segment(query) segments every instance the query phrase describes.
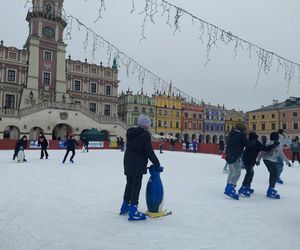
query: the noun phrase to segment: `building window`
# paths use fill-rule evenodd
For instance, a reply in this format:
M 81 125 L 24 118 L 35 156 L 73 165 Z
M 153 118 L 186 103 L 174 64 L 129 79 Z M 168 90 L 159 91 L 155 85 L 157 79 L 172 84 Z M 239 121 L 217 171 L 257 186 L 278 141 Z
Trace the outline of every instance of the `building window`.
M 138 117 L 135 117 L 134 120 L 134 124 L 133 125 L 137 126 L 138 122 Z
M 111 112 L 111 106 L 109 105 L 105 105 L 104 110 L 104 115 L 106 116 L 110 116 Z
M 178 130 L 179 126 L 179 122 L 176 122 L 176 127 Z
M 282 129 L 286 130 L 287 128 L 287 124 L 285 123 L 282 124 Z
M 202 119 L 202 114 L 199 114 L 199 119 Z
M 293 117 L 297 117 L 297 112 L 293 112 Z
M 5 108 L 13 109 L 15 105 L 15 96 L 13 95 L 6 94 L 5 99 Z
M 184 113 L 185 118 L 188 118 L 188 113 Z
M 179 112 L 177 111 L 176 113 L 176 117 L 179 117 Z
M 164 128 L 167 128 L 168 124 L 167 126 L 167 121 L 164 121 Z
M 214 127 L 215 126 L 211 125 L 211 131 L 214 131 Z
M 158 127 L 162 127 L 162 123 L 161 120 L 158 120 Z
M 272 130 L 276 130 L 276 126 L 275 123 L 273 123 L 271 124 Z
M 7 81 L 10 82 L 16 82 L 16 70 L 8 70 L 7 73 Z
M 193 114 L 193 118 L 196 119 L 196 114 Z
M 159 110 L 159 115 L 162 115 L 162 110 Z
M 50 83 L 51 73 L 47 72 L 44 72 L 43 75 L 43 82 L 45 85 L 49 85 Z
M 194 122 L 193 125 L 193 129 L 196 129 L 196 122 Z
M 263 119 L 265 119 L 265 115 L 264 114 L 260 117 Z
M 153 113 L 153 109 L 151 107 L 149 110 L 150 113 Z
M 252 130 L 254 130 L 255 132 L 256 128 L 256 124 L 253 124 L 252 126 Z
M 184 129 L 187 129 L 188 127 L 188 123 L 186 122 L 184 122 Z
M 96 103 L 92 103 L 91 101 L 90 105 L 89 110 L 92 112 L 96 113 Z
M 272 118 L 274 119 L 275 118 L 275 114 L 272 114 Z
M 106 85 L 105 88 L 105 95 L 109 95 L 110 97 L 111 93 L 111 86 L 110 85 Z
M 164 115 L 167 116 L 168 114 L 167 110 L 164 110 Z
M 76 91 L 80 91 L 81 89 L 81 81 L 79 80 L 75 80 L 74 83 L 74 90 Z
M 261 124 L 261 130 L 265 130 L 265 124 Z
M 293 123 L 293 129 L 296 130 L 298 129 L 298 123 Z
M 286 116 L 286 114 L 284 113 L 282 113 L 282 117 L 285 118 Z
M 80 105 L 82 103 L 80 101 L 76 100 L 75 99 L 73 103 L 77 105 Z
M 138 112 L 139 111 L 138 107 L 135 106 L 134 108 L 134 112 Z
M 97 84 L 95 83 L 91 83 L 90 88 L 91 93 L 97 93 Z
M 209 125 L 206 125 L 206 130 L 209 131 Z
M 171 120 L 170 122 L 170 128 L 174 127 L 173 126 L 173 124 Z
M 145 108 L 142 108 L 142 113 L 146 113 L 146 112 Z
M 199 130 L 202 130 L 202 124 L 201 123 L 197 124 L 199 125 Z
M 256 118 L 256 116 L 254 114 L 252 118 L 253 118 L 254 121 Z
M 52 59 L 52 52 L 48 51 L 44 51 L 44 60 L 49 61 L 53 60 Z

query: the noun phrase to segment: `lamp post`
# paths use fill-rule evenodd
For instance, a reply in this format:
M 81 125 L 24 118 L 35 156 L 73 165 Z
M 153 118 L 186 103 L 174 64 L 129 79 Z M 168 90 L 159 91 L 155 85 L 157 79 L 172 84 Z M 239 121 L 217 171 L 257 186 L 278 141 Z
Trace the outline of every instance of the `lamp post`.
M 65 103 L 66 101 L 66 97 L 64 93 L 62 97 L 62 102 Z
M 34 95 L 32 91 L 31 90 L 29 95 L 30 99 L 30 103 L 33 104 L 33 103 L 34 99 L 33 101 Z

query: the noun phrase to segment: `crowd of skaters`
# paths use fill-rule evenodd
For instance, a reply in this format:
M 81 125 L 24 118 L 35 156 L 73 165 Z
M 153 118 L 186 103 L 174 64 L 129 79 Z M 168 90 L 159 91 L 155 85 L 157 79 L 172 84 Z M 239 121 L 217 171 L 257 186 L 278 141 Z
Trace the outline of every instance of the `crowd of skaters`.
M 260 142 L 255 131 L 250 131 L 247 136 L 245 124 L 238 122 L 231 131 L 228 138 L 227 145 L 224 145 L 222 153 L 222 158 L 226 160 L 223 172 L 228 174 L 224 193 L 234 199 L 238 200 L 240 196 L 250 197 L 254 190 L 251 185 L 254 175 L 254 165 L 260 165 L 262 159 L 269 173 L 269 179 L 266 192 L 266 196 L 272 198 L 279 199 L 280 195 L 275 188 L 276 183 L 282 184 L 285 182 L 280 178 L 283 171 L 284 162 L 289 167 L 294 166 L 294 161 L 296 157 L 300 166 L 299 152 L 300 148 L 299 138 L 295 137 L 292 141 L 285 136 L 283 128 L 273 132 L 269 136 L 269 140 L 264 140 Z M 241 169 L 244 168 L 246 172 L 241 186 L 236 192 L 236 186 L 241 174 Z M 292 153 L 292 164 L 286 156 L 283 151 L 284 146 L 289 146 Z

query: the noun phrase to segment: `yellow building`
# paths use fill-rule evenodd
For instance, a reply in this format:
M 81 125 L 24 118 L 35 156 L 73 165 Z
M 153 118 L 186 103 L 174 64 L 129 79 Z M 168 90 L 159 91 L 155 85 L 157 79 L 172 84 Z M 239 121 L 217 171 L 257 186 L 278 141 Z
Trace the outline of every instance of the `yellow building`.
M 225 132 L 224 130 L 225 134 L 226 142 L 232 128 L 234 128 L 236 123 L 239 122 L 244 122 L 244 113 L 241 111 L 237 111 L 234 109 L 231 110 L 226 110 L 225 113 L 225 127 L 224 125 Z M 244 125 L 247 126 L 247 124 Z
M 271 132 L 276 131 L 281 128 L 280 127 L 279 118 L 279 113 L 280 105 L 282 105 L 277 103 L 279 102 L 274 102 L 273 105 L 272 105 L 248 112 L 248 128 L 250 131 L 252 130 L 256 132 L 261 139 L 264 135 L 268 138 Z
M 155 96 L 156 114 L 156 133 L 158 134 L 171 135 L 175 136 L 179 139 L 181 132 L 181 123 L 182 103 L 181 98 L 177 97 L 174 96 L 174 95 L 158 94 Z

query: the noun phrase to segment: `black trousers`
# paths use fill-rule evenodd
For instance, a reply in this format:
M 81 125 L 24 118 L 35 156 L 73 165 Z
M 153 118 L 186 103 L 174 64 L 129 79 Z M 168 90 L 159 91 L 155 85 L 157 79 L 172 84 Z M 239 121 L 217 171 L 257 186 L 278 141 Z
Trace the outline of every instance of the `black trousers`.
M 139 200 L 139 196 L 142 184 L 142 180 L 143 176 L 142 175 L 140 176 L 133 176 L 135 177 L 126 176 L 127 184 L 126 182 L 125 190 L 123 198 L 124 202 L 126 202 L 134 205 L 138 205 Z
M 270 187 L 274 188 L 276 183 L 277 177 L 278 168 L 277 167 L 277 162 L 273 162 L 268 160 L 263 159 L 265 160 L 263 160 L 270 174 L 269 181 L 269 183 Z
M 245 170 L 246 168 L 246 173 L 243 181 L 242 186 L 250 187 L 253 179 L 254 173 L 254 165 L 250 165 L 244 164 Z
M 70 151 L 71 153 L 72 151 L 72 156 L 70 157 L 70 161 L 73 160 L 73 159 L 75 155 L 75 149 L 71 150 L 66 149 L 68 150 L 67 151 L 64 157 L 63 162 L 65 162 L 67 157 Z
M 300 163 L 299 152 L 292 152 L 292 162 L 293 164 L 296 157 L 297 157 L 298 162 Z
M 40 158 L 42 159 L 44 157 L 44 153 L 47 159 L 48 157 L 47 147 L 41 147 L 41 154 Z

